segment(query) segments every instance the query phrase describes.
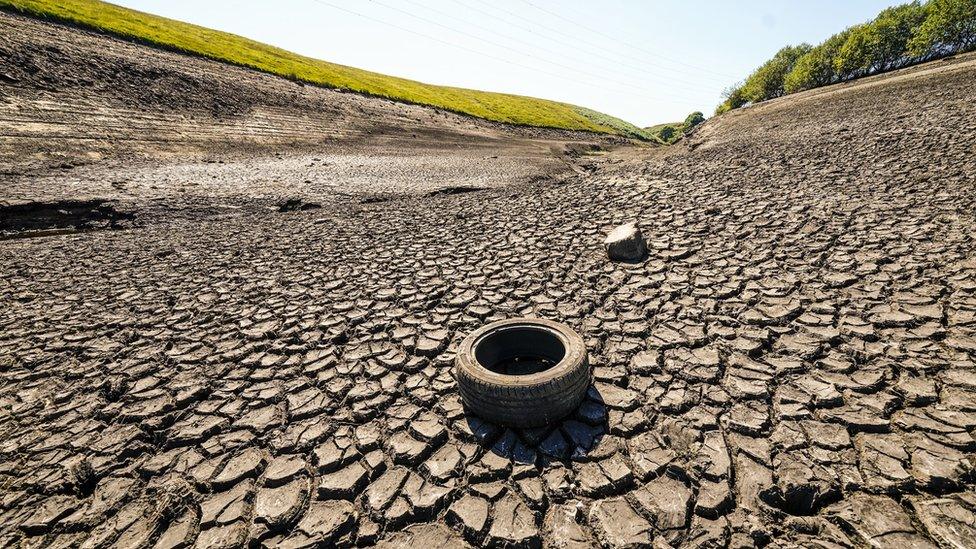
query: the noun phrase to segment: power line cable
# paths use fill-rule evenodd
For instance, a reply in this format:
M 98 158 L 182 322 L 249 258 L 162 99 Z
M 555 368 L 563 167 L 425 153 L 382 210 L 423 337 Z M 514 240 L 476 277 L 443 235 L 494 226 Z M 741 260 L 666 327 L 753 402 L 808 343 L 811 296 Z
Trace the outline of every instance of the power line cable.
M 604 85 L 587 82 L 572 78 L 553 72 L 526 65 L 438 38 L 380 19 L 334 4 L 325 0 L 311 0 L 317 3 L 384 25 L 452 47 L 499 61 L 514 66 L 573 82 L 597 88 L 604 91 L 633 96 L 652 101 L 657 99 L 646 95 L 610 88 Z
M 501 43 L 461 31 L 439 22 L 410 12 L 406 10 L 385 3 L 379 0 L 368 0 L 375 4 L 402 14 L 427 24 L 433 25 L 466 37 L 483 42 L 491 46 L 507 50 L 521 56 L 532 58 L 540 62 L 545 63 L 592 78 L 600 80 L 611 80 L 615 85 L 631 88 L 643 93 L 648 88 L 624 82 L 616 81 L 604 74 L 598 74 L 584 70 L 516 49 Z M 674 96 L 675 100 L 685 99 Z
M 672 88 L 681 88 L 697 92 L 704 91 L 700 87 L 700 83 L 687 81 L 665 76 L 651 72 L 646 69 L 623 63 L 618 59 L 614 59 L 604 55 L 584 50 L 585 53 L 604 59 L 610 63 L 601 67 L 601 69 L 608 70 L 627 78 L 645 78 L 636 74 L 620 70 L 618 67 L 626 67 L 653 78 L 652 82 Z M 476 28 L 480 30 L 508 40 L 520 43 L 558 57 L 565 55 L 565 51 L 561 52 L 529 42 L 520 38 L 498 32 L 498 31 L 422 4 L 413 0 L 402 0 L 412 5 L 425 9 L 438 15 Z M 480 10 L 471 6 L 467 6 L 458 2 L 458 4 L 470 9 Z M 687 84 L 687 87 L 674 85 L 677 84 Z M 551 39 L 542 35 L 543 38 Z M 509 25 L 507 21 L 501 20 Z
M 698 70 L 694 73 L 648 61 L 630 54 L 622 53 L 610 49 L 601 44 L 561 30 L 543 24 L 535 20 L 530 19 L 497 5 L 491 4 L 483 0 L 474 0 L 488 7 L 502 12 L 513 18 L 524 21 L 531 25 L 545 30 L 550 33 L 564 37 L 571 41 L 572 47 L 578 48 L 579 43 L 587 44 L 590 48 L 602 50 L 613 56 L 611 62 L 620 63 L 621 58 L 628 58 L 646 66 L 652 66 L 662 70 L 668 71 L 683 75 L 693 75 L 697 79 L 707 78 L 717 82 L 728 83 L 728 77 L 703 74 Z M 538 33 L 531 29 L 525 29 L 529 31 L 552 41 L 560 42 L 560 41 Z M 510 23 L 496 16 L 491 16 L 508 24 Z M 589 50 L 579 50 L 589 53 Z M 453 0 L 459 4 L 459 0 Z M 481 13 L 487 13 L 480 9 Z M 474 9 L 472 6 L 465 6 Z
M 733 78 L 732 76 L 721 73 L 708 68 L 695 66 L 644 48 L 605 33 L 597 29 L 582 24 L 567 18 L 558 13 L 542 7 L 529 0 L 522 0 L 522 2 L 531 6 L 538 10 L 558 18 L 566 22 L 610 40 L 612 40 L 642 52 L 646 54 L 697 70 L 710 73 L 729 78 Z

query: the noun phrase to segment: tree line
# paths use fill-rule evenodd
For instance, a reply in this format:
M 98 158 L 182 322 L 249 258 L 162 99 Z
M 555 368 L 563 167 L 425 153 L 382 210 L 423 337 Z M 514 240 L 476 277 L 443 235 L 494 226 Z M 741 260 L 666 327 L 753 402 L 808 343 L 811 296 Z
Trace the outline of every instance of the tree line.
M 727 89 L 723 94 L 724 101 L 716 108 L 716 115 L 746 105 L 813 88 L 846 81 L 976 49 L 976 0 L 929 0 L 924 3 L 917 1 L 885 9 L 872 21 L 845 29 L 816 46 L 805 44 L 784 47 L 740 84 Z

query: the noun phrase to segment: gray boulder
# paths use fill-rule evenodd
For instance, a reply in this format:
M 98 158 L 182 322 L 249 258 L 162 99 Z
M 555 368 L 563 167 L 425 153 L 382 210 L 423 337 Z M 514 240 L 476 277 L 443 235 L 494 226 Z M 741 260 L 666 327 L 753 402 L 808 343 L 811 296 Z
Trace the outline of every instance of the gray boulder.
M 647 249 L 646 242 L 636 222 L 633 222 L 621 225 L 612 230 L 605 239 L 605 245 L 610 259 L 614 261 L 639 261 L 643 259 L 647 256 Z

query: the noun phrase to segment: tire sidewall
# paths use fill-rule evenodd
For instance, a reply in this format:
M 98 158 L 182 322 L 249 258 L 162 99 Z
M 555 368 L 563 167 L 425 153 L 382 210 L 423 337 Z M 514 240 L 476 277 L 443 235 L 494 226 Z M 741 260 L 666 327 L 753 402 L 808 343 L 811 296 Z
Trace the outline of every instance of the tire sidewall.
M 485 387 L 510 394 L 537 394 L 543 387 L 557 385 L 564 378 L 578 378 L 585 373 L 580 369 L 585 369 L 586 383 L 573 383 L 570 387 L 575 395 L 567 395 L 563 392 L 551 396 L 562 399 L 571 396 L 567 403 L 568 410 L 554 410 L 550 407 L 546 409 L 564 415 L 570 412 L 582 399 L 592 380 L 584 340 L 568 326 L 558 322 L 540 319 L 510 319 L 492 323 L 473 332 L 462 341 L 456 356 L 456 377 L 460 388 L 462 401 L 476 413 L 486 419 L 511 423 L 487 410 L 480 410 L 465 398 L 465 394 L 476 394 L 484 398 L 492 398 L 491 394 L 483 394 Z M 490 371 L 477 361 L 475 350 L 479 342 L 497 332 L 522 326 L 545 329 L 559 338 L 565 349 L 564 357 L 554 366 L 542 372 L 518 376 L 502 374 Z M 543 403 L 526 400 L 524 408 L 527 413 L 533 412 L 536 405 L 550 406 Z M 529 419 L 525 424 L 540 423 Z M 547 416 L 547 420 L 557 419 Z

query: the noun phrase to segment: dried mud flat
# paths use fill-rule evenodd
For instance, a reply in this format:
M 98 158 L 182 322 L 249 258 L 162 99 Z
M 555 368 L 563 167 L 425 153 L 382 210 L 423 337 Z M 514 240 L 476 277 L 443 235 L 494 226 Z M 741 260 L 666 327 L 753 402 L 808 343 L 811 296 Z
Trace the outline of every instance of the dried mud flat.
M 232 215 L 241 210 L 264 211 L 292 198 L 351 207 L 363 200 L 374 201 L 393 196 L 465 191 L 574 176 L 570 160 L 585 152 L 619 145 L 619 139 L 564 131 L 512 127 L 428 108 L 302 85 L 248 70 L 167 52 L 0 12 L 4 40 L 0 51 L 0 164 L 1 200 L 24 210 L 34 202 L 42 211 L 63 201 L 99 200 L 136 217 L 142 225 Z M 0 233 L 18 230 L 0 225 Z
M 712 120 L 682 145 L 663 150 L 621 150 L 577 164 L 573 179 L 541 178 L 460 194 L 405 193 L 379 201 L 321 191 L 321 208 L 271 214 L 232 185 L 215 197 L 231 214 L 164 217 L 132 229 L 0 242 L 0 457 L 0 539 L 4 545 L 166 547 L 372 545 L 538 547 L 642 546 L 669 547 L 976 547 L 974 463 L 976 424 L 976 148 L 976 58 L 963 57 L 857 83 L 771 102 Z M 451 373 L 453 350 L 467 332 L 489 321 L 518 314 L 566 321 L 585 337 L 597 381 L 575 416 L 548 430 L 499 429 L 464 412 Z M 636 219 L 649 239 L 650 259 L 630 265 L 608 263 L 600 242 L 609 227 Z M 30 176 L 62 181 L 36 165 L 15 180 L 27 190 Z

